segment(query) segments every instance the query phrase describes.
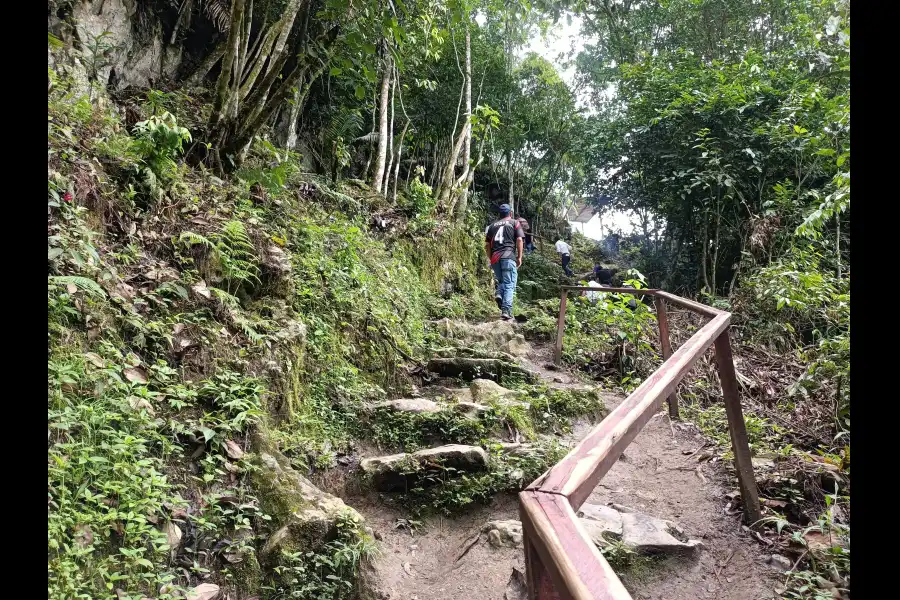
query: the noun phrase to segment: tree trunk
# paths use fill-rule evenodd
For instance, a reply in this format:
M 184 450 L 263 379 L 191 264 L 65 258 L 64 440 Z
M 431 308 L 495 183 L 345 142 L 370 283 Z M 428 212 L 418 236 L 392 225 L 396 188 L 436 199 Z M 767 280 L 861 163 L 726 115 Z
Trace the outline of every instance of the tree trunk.
M 392 195 L 392 202 L 396 203 L 397 195 L 397 190 L 399 175 L 400 162 L 402 154 L 402 146 L 405 135 L 410 124 L 410 120 L 407 118 L 400 136 L 398 140 L 394 171 L 394 181 Z M 408 171 L 413 170 L 411 165 Z M 407 183 L 408 181 L 408 174 L 407 176 Z
M 841 226 L 840 219 L 840 214 L 839 211 L 836 215 L 836 248 L 837 270 L 837 277 L 840 281 L 842 274 L 841 256 L 840 245 Z
M 379 135 L 375 166 L 375 170 L 371 184 L 372 189 L 379 191 L 382 189 L 382 184 L 385 172 L 386 155 L 387 151 L 388 121 L 388 104 L 392 71 L 391 66 L 391 56 L 385 44 L 384 70 L 381 88 L 379 107 Z
M 367 154 L 367 159 L 362 178 L 364 180 L 368 180 L 373 158 L 375 153 L 376 145 L 374 141 L 369 141 L 369 148 Z M 376 127 L 378 113 L 375 107 L 377 103 L 377 90 L 373 97 L 373 101 L 372 124 L 371 131 L 374 132 Z
M 390 104 L 390 123 L 388 133 L 387 156 L 388 160 L 385 172 L 382 193 L 386 197 L 388 193 L 390 180 L 394 157 L 393 146 L 393 139 L 395 112 L 395 102 L 397 83 L 396 75 L 393 80 Z
M 231 8 L 231 24 L 222 63 L 222 67 L 217 81 L 211 119 L 211 124 L 214 126 L 220 123 L 225 117 L 224 110 L 228 103 L 230 86 L 236 61 L 240 50 L 240 40 L 242 32 L 242 26 L 245 9 L 245 0 L 233 0 Z
M 455 215 L 458 221 L 466 212 L 468 188 L 474 175 L 474 170 L 471 166 L 472 122 L 472 88 L 471 49 L 470 28 L 467 22 L 465 41 L 465 71 L 464 75 L 465 83 L 465 140 L 463 148 L 463 171 L 456 183 L 457 191 L 451 204 L 450 214 Z
M 507 155 L 507 171 L 509 192 L 508 197 L 508 202 L 511 208 L 511 213 L 514 214 L 515 207 L 514 196 L 514 172 L 512 158 L 513 151 L 510 149 Z
M 709 291 L 709 283 L 707 267 L 707 256 L 709 243 L 708 234 L 708 208 L 704 212 L 704 225 L 702 241 L 703 245 L 701 259 L 701 268 L 703 281 L 705 290 Z

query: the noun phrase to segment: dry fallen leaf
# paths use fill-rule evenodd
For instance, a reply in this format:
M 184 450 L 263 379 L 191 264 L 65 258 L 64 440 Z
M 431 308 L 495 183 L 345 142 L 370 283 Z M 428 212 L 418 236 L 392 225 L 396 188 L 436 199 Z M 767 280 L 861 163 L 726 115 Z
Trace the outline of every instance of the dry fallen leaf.
M 413 574 L 411 567 L 411 564 L 408 562 L 404 562 L 403 564 L 402 562 L 402 566 L 407 575 L 408 575 L 412 578 Z
M 142 398 L 134 397 L 134 396 L 129 398 L 129 403 L 132 409 L 138 411 L 143 409 L 147 411 L 151 416 L 156 415 L 153 407 L 148 400 Z
M 84 548 L 90 546 L 93 542 L 93 533 L 88 525 L 81 524 L 75 527 L 75 537 L 74 535 L 75 542 L 79 547 Z
M 166 535 L 169 546 L 173 551 L 177 549 L 180 544 L 182 537 L 182 532 L 178 526 L 170 521 L 164 525 L 163 530 Z
M 206 299 L 211 299 L 211 293 L 207 286 L 205 282 L 202 280 L 190 288 L 198 295 Z
M 123 372 L 124 375 L 129 382 L 143 384 L 148 383 L 148 374 L 142 367 L 132 367 L 130 368 L 126 368 Z
M 220 595 L 220 589 L 218 585 L 208 583 L 204 583 L 194 588 L 187 593 L 187 600 L 216 600 Z
M 99 368 L 105 368 L 106 364 L 103 358 L 97 354 L 93 352 L 89 352 L 84 355 L 87 360 Z
M 810 552 L 817 554 L 826 552 L 831 548 L 833 544 L 828 536 L 816 531 L 808 531 L 803 537 Z
M 243 457 L 244 453 L 243 451 L 237 443 L 231 440 L 225 441 L 225 450 L 229 457 L 235 460 L 239 460 Z

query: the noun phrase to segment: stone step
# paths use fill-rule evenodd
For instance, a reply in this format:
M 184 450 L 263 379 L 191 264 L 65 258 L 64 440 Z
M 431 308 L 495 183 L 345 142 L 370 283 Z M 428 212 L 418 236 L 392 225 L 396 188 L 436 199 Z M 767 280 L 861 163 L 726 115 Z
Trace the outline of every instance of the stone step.
M 434 373 L 443 378 L 460 378 L 467 381 L 481 378 L 491 380 L 503 384 L 507 379 L 520 378 L 530 382 L 535 382 L 539 380 L 538 375 L 518 365 L 495 358 L 469 358 L 456 356 L 449 358 L 432 358 L 427 365 L 427 370 Z
M 412 484 L 421 479 L 423 475 L 436 473 L 446 468 L 452 468 L 458 471 L 477 472 L 486 470 L 488 466 L 488 453 L 479 446 L 452 444 L 422 450 L 412 453 L 403 453 L 363 459 L 359 466 L 363 474 L 371 478 L 372 484 L 379 491 L 388 492 L 406 489 Z
M 643 554 L 689 555 L 702 548 L 702 543 L 696 540 L 690 540 L 678 524 L 670 521 L 650 516 L 619 505 L 605 505 L 584 504 L 577 513 L 580 524 L 598 548 L 604 548 L 615 542 L 620 542 L 633 551 Z M 522 545 L 522 535 L 521 522 L 515 520 L 491 521 L 481 531 L 487 534 L 489 544 L 498 547 L 518 547 Z
M 492 321 L 481 323 L 472 323 L 465 321 L 456 321 L 444 318 L 436 322 L 434 327 L 446 338 L 465 343 L 479 343 L 499 351 L 518 356 L 523 356 L 528 353 L 529 347 L 523 335 L 519 333 L 512 322 L 502 321 Z
M 398 412 L 406 412 L 416 414 L 437 413 L 445 409 L 445 405 L 436 402 L 425 398 L 406 398 L 384 401 L 371 404 L 368 406 L 373 409 L 388 409 Z
M 405 398 L 383 401 L 366 405 L 371 410 L 384 409 L 415 414 L 434 414 L 445 410 L 454 411 L 474 417 L 480 416 L 491 410 L 492 406 L 516 406 L 526 409 L 530 406 L 528 402 L 516 399 L 523 396 L 522 392 L 507 389 L 492 381 L 483 379 L 475 379 L 471 384 L 470 388 L 439 388 L 440 392 L 431 398 L 448 398 L 451 402 L 441 402 L 427 398 Z

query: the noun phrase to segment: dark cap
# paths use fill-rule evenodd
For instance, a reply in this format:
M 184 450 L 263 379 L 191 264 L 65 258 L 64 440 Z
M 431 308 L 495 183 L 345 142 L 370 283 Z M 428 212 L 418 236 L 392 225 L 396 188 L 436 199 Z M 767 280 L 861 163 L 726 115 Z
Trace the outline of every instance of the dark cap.
M 510 213 L 511 209 L 510 205 L 506 203 L 504 203 L 499 206 L 499 212 L 502 214 L 506 214 Z

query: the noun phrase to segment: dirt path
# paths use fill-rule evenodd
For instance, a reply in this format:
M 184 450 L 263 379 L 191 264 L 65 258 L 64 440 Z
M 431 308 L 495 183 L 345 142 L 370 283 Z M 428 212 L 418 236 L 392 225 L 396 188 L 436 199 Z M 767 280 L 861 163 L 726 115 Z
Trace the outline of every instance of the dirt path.
M 656 560 L 644 567 L 619 573 L 635 600 L 696 600 L 700 599 L 757 600 L 774 598 L 773 590 L 778 574 L 767 565 L 758 545 L 741 531 L 739 517 L 724 515 L 725 493 L 730 490 L 721 465 L 703 464 L 702 479 L 696 474 L 696 462 L 684 454 L 700 447 L 703 439 L 690 424 L 671 425 L 662 411 L 649 422 L 588 500 L 596 504 L 617 503 L 680 524 L 691 539 L 699 539 L 705 546 L 696 558 Z M 525 569 L 521 548 L 492 548 L 483 536 L 473 545 L 481 529 L 489 520 L 518 519 L 518 503 L 513 496 L 496 497 L 489 506 L 474 508 L 453 519 L 435 517 L 419 524 L 413 532 L 396 524 L 409 516 L 370 497 L 348 499 L 365 517 L 381 541 L 381 553 L 374 564 L 379 576 L 380 597 L 392 600 L 502 600 L 513 568 Z M 552 347 L 548 344 L 535 345 L 523 363 L 560 387 L 581 383 L 573 374 L 548 368 Z M 591 425 L 580 422 L 567 441 L 574 442 L 584 437 Z M 614 409 L 623 398 L 607 396 L 608 408 Z

